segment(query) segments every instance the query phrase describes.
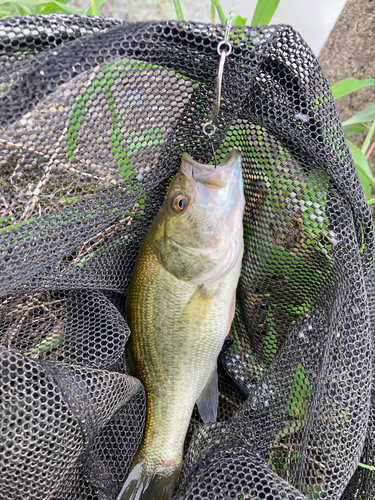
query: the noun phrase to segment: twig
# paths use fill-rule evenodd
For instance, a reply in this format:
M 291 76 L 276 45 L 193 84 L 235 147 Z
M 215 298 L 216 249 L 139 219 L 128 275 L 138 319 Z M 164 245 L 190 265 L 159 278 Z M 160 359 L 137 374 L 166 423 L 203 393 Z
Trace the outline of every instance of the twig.
M 17 171 L 20 171 L 22 174 L 22 167 L 26 157 L 25 156 L 23 153 L 17 160 L 17 162 L 9 179 L 11 182 Z M 13 187 L 15 187 L 14 185 Z
M 49 153 L 48 151 L 44 149 L 42 150 L 40 146 L 37 150 L 37 148 L 33 146 L 27 146 L 23 145 L 20 143 L 13 143 L 0 138 L 0 144 L 5 145 L 3 146 L 7 149 L 11 149 L 22 150 L 32 152 L 42 156 L 45 158 L 49 158 Z
M 220 397 L 229 403 L 229 404 L 237 409 L 239 409 L 241 406 L 241 404 L 239 404 L 233 401 L 221 392 L 219 392 L 219 397 Z
M 6 149 L 11 149 L 22 150 L 39 155 L 46 159 L 50 159 L 50 151 L 32 146 L 26 146 L 19 143 L 13 143 L 9 141 L 6 141 L 0 138 L 0 145 L 3 144 Z M 92 169 L 98 175 L 98 179 L 109 182 L 117 184 L 117 180 L 99 177 L 100 173 L 97 166 L 92 164 L 87 160 L 82 159 L 78 162 Z M 63 166 L 64 168 L 73 172 L 79 172 L 83 175 L 90 176 L 94 174 L 82 172 L 73 165 L 64 163 Z M 65 158 L 65 153 L 61 152 L 59 155 L 57 150 L 55 153 L 55 157 Z M 22 155 L 22 160 L 24 160 L 26 156 Z M 18 161 L 17 167 L 21 166 Z M 59 143 L 62 141 L 58 141 L 58 145 Z M 16 167 L 15 171 L 18 169 Z M 12 178 L 14 174 L 13 171 Z
M 41 308 L 52 315 L 56 318 L 55 314 L 54 314 L 53 310 L 50 309 L 50 306 L 57 303 L 61 303 L 66 301 L 66 298 L 62 299 L 55 300 L 46 304 L 45 303 L 40 301 L 37 297 L 29 296 L 28 297 L 32 303 L 33 302 L 36 305 L 32 307 L 33 308 L 28 307 L 28 311 L 29 311 L 35 308 L 39 307 Z
M 108 178 L 102 177 L 98 175 L 92 174 L 85 172 L 80 171 L 80 175 L 92 178 L 106 182 L 113 184 L 111 185 L 116 185 L 117 183 L 118 182 L 114 179 L 109 180 Z
M 0 305 L 1 317 L 2 323 L 11 323 L 0 340 L 0 345 L 5 345 L 9 348 L 15 347 L 16 340 L 20 333 L 21 329 L 26 330 L 30 330 L 31 325 L 40 325 L 40 315 L 33 316 L 33 311 L 38 310 L 43 310 L 43 326 L 49 328 L 37 332 L 37 337 L 33 341 L 34 344 L 46 334 L 54 336 L 64 334 L 64 330 L 63 326 L 64 322 L 60 317 L 64 312 L 64 305 L 66 298 L 53 300 L 50 302 L 42 302 L 44 293 L 40 293 L 35 296 L 26 296 L 33 304 L 26 303 L 22 300 L 17 300 L 7 299 Z M 55 310 L 51 306 L 59 303 L 61 306 Z M 28 340 L 32 341 L 32 337 Z
M 84 242 L 78 252 L 77 257 L 73 260 L 73 264 L 78 264 L 82 257 L 86 255 L 92 251 L 104 242 L 105 238 L 111 236 L 119 230 L 124 228 L 124 224 L 129 220 L 126 217 L 125 219 L 121 219 L 118 223 L 105 229 L 88 240 Z M 86 248 L 87 244 L 89 246 Z
M 9 329 L 7 330 L 2 338 L 0 338 L 0 345 L 3 345 L 9 349 L 11 347 L 13 340 L 18 334 L 22 325 L 26 319 L 26 315 L 24 314 L 25 315 L 20 315 L 19 319 L 12 323 Z
M 21 313 L 24 318 L 37 309 L 43 309 L 47 313 L 51 315 L 56 319 L 56 312 L 59 312 L 51 309 L 47 306 L 60 302 L 64 302 L 66 299 L 57 300 L 47 304 L 47 305 L 41 302 L 38 302 L 38 298 L 28 297 L 35 304 L 30 305 L 23 303 L 18 304 L 15 308 L 5 312 L 2 317 L 4 321 L 17 315 Z M 2 309 L 5 304 L 2 304 Z
M 4 205 L 4 210 L 2 211 L 0 211 L 0 217 L 6 218 L 8 215 L 13 215 L 12 208 L 14 208 L 15 202 L 16 204 L 15 200 L 9 205 L 5 199 L 4 196 L 1 196 L 1 200 L 3 205 Z
M 244 352 L 244 339 L 242 331 L 242 329 L 241 328 L 239 335 L 240 340 L 241 344 L 241 352 L 240 354 L 241 358 L 241 362 L 243 362 L 245 361 Z
M 6 201 L 3 195 L 2 194 L 1 199 L 2 201 L 6 211 L 9 209 L 9 205 Z
M 325 469 L 326 469 L 326 467 L 323 463 L 318 461 L 312 457 L 307 457 L 310 462 L 319 466 L 320 468 Z
M 39 196 L 42 192 L 43 187 L 47 184 L 49 178 L 52 172 L 53 167 L 55 164 L 55 160 L 58 154 L 61 149 L 61 146 L 59 146 L 55 151 L 46 165 L 44 174 L 41 180 L 39 181 L 32 194 L 32 197 L 25 208 L 23 213 L 20 218 L 20 220 L 26 219 L 30 218 L 31 214 L 35 210 L 36 206 L 39 201 Z M 61 143 L 58 141 L 58 145 Z

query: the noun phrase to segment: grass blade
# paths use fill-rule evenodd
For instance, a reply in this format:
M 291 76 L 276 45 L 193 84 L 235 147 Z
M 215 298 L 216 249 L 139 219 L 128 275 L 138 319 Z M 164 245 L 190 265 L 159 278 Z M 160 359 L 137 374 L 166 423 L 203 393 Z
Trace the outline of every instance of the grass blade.
M 211 9 L 210 13 L 211 21 L 212 24 L 216 24 L 215 17 L 215 12 L 216 12 L 215 8 L 215 4 L 211 1 Z
M 258 25 L 268 25 L 270 22 L 279 4 L 279 0 L 258 0 L 253 16 L 251 23 L 251 26 Z
M 363 144 L 361 150 L 365 156 L 370 146 L 373 136 L 375 132 L 375 121 L 374 121 L 369 131 L 368 132 Z
M 100 16 L 100 13 L 96 14 L 94 12 L 93 7 L 93 3 L 94 1 L 97 5 L 98 9 L 100 9 L 101 5 L 103 5 L 104 4 L 106 0 L 91 0 L 91 5 L 87 10 L 85 13 L 85 15 L 94 15 Z M 99 13 L 99 10 L 98 11 Z
M 361 184 L 364 177 L 370 185 L 371 184 L 375 189 L 375 180 L 371 172 L 366 158 L 362 151 L 359 148 L 349 141 L 347 141 L 357 170 L 363 176 L 360 176 Z M 365 189 L 366 197 L 367 195 L 366 191 Z
M 174 1 L 174 5 L 178 21 L 179 20 L 184 20 L 184 17 L 182 9 L 180 2 L 180 0 L 172 0 Z
M 15 0 L 10 2 L 9 0 L 0 0 L 0 5 L 6 3 L 17 5 L 24 7 L 32 7 L 34 8 L 39 5 L 50 9 L 54 9 L 70 14 L 82 14 L 82 11 L 68 6 L 62 3 L 55 0 Z
M 90 0 L 91 4 L 92 14 L 95 16 L 100 16 L 100 5 L 99 0 Z
M 348 78 L 338 82 L 330 88 L 332 92 L 334 98 L 337 99 L 353 92 L 360 89 L 371 85 L 375 85 L 375 79 L 371 79 L 361 80 L 353 78 Z
M 47 6 L 41 10 L 40 14 L 46 14 L 59 12 L 59 10 L 52 6 Z M 60 0 L 60 3 L 65 5 L 69 3 L 70 0 Z M 35 9 L 33 10 L 35 11 Z M 37 12 L 33 12 L 35 13 Z
M 357 123 L 359 124 L 355 124 L 343 125 L 343 130 L 346 137 L 350 137 L 350 136 L 358 133 L 369 128 L 370 127 L 363 123 Z
M 363 175 L 361 171 L 357 170 L 358 175 L 367 199 L 369 201 L 371 198 L 371 189 L 368 182 L 366 177 Z
M 375 104 L 363 110 L 347 120 L 341 124 L 344 126 L 357 124 L 365 122 L 371 122 L 375 120 Z
M 368 464 L 358 463 L 358 467 L 359 465 L 360 467 L 374 471 L 375 471 L 375 467 L 374 466 L 366 465 Z M 373 201 L 372 199 L 371 201 Z
M 215 6 L 219 16 L 221 24 L 223 24 L 223 26 L 226 22 L 226 17 L 223 9 L 221 5 L 221 1 L 219 0 L 211 0 L 211 3 Z

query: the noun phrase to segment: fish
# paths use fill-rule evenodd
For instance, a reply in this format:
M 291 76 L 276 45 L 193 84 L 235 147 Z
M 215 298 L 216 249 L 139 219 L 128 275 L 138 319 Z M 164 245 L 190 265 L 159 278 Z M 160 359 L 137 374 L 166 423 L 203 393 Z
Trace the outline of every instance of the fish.
M 128 362 L 134 374 L 143 383 L 146 394 L 146 420 L 144 436 L 130 469 L 128 477 L 117 500 L 169 500 L 173 494 L 182 464 L 184 442 L 192 412 L 196 402 L 204 423 L 216 421 L 218 400 L 217 359 L 234 317 L 237 284 L 240 274 L 244 246 L 242 220 L 245 206 L 240 151 L 232 150 L 219 165 L 204 165 L 192 159 L 187 153 L 183 153 L 179 170 L 171 181 L 165 200 L 150 226 L 142 243 L 128 287 L 125 310 L 131 333 L 127 348 Z

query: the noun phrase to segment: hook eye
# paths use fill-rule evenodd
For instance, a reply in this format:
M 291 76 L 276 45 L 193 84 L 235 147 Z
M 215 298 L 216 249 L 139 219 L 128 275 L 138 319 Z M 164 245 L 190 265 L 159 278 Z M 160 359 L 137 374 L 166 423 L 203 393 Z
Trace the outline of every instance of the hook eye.
M 215 134 L 216 130 L 216 126 L 213 124 L 211 120 L 210 120 L 203 125 L 203 133 L 209 137 L 210 137 Z M 207 130 L 207 129 L 211 129 L 212 130 Z
M 220 42 L 217 47 L 218 54 L 221 55 L 225 52 L 226 56 L 230 55 L 232 51 L 232 45 L 226 40 L 224 40 Z M 224 47 L 226 47 L 225 51 L 224 48 Z

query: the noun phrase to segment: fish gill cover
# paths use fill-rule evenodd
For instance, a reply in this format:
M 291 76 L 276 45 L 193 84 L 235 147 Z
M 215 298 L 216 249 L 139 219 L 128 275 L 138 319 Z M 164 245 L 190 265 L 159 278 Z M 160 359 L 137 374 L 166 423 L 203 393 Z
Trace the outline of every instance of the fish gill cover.
M 0 23 L 0 344 L 1 498 L 5 500 L 29 499 L 116 500 L 142 438 L 145 419 L 145 395 L 140 381 L 126 374 L 124 351 L 130 333 L 124 315 L 125 295 L 140 244 L 163 200 L 172 175 L 177 172 L 184 151 L 203 164 L 214 162 L 211 145 L 201 131 L 212 106 L 218 60 L 217 45 L 224 37 L 224 27 L 188 22 L 157 22 L 130 24 L 108 19 L 60 15 L 2 19 Z M 216 498 L 369 499 L 375 496 L 373 472 L 356 464 L 374 465 L 374 405 L 372 386 L 372 329 L 375 276 L 372 265 L 374 250 L 373 222 L 342 131 L 330 88 L 313 53 L 291 26 L 231 28 L 232 53 L 227 57 L 223 81 L 221 108 L 213 144 L 219 162 L 234 148 L 241 151 L 245 198 L 244 254 L 231 333 L 219 357 L 219 395 L 218 422 L 204 425 L 194 410 L 185 444 L 185 458 L 174 499 Z

